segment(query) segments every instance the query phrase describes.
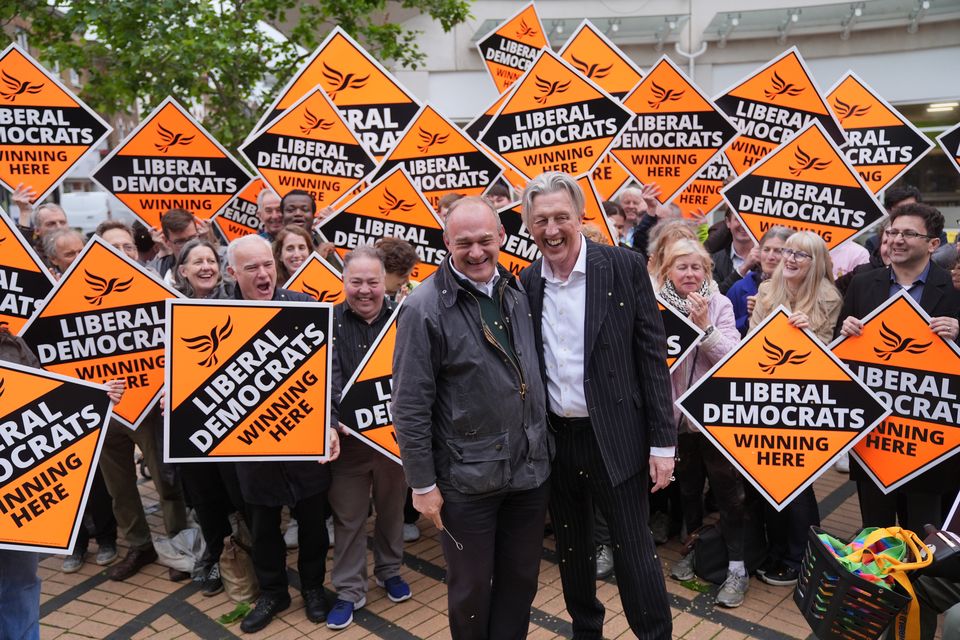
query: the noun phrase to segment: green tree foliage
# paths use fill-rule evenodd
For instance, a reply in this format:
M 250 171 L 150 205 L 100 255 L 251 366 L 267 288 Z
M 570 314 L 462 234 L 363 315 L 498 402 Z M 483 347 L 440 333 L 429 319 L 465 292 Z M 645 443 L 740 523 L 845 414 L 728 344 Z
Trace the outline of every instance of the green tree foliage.
M 244 139 L 273 98 L 269 88 L 282 86 L 336 24 L 341 26 L 381 60 L 416 69 L 425 59 L 416 42 L 419 34 L 389 20 L 388 8 L 427 13 L 447 31 L 468 17 L 469 0 L 402 0 L 388 4 L 385 0 L 68 0 L 59 7 L 47 0 L 0 0 L 0 22 L 8 23 L 15 18 L 26 20 L 30 46 L 38 49 L 43 63 L 78 70 L 85 80 L 81 98 L 101 114 L 134 113 L 138 104 L 148 111 L 169 94 L 187 105 L 205 104 L 204 125 L 228 148 L 235 148 Z M 273 25 L 292 24 L 287 40 L 275 38 L 257 26 L 261 22 Z

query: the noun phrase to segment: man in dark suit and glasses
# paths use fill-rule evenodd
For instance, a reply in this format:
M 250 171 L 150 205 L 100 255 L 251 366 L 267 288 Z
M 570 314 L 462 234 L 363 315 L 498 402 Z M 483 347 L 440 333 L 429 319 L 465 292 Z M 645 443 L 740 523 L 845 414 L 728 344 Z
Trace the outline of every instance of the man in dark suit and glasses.
M 595 503 L 609 523 L 614 550 L 615 569 L 623 607 L 632 631 L 640 638 L 670 638 L 672 625 L 663 573 L 648 526 L 648 492 L 667 487 L 672 478 L 677 434 L 672 418 L 669 376 L 665 361 L 665 336 L 649 276 L 641 258 L 634 252 L 590 242 L 580 233 L 585 201 L 578 184 L 567 174 L 548 172 L 530 182 L 523 193 L 523 218 L 543 256 L 522 272 L 521 279 L 529 296 L 547 390 L 548 424 L 556 436 L 557 450 L 553 466 L 550 511 L 556 535 L 565 602 L 573 621 L 574 639 L 601 639 L 605 609 L 596 597 L 596 564 L 592 512 Z
M 930 330 L 947 340 L 956 340 L 960 331 L 960 292 L 954 289 L 950 273 L 933 262 L 930 258 L 939 246 L 945 220 L 939 210 L 926 204 L 908 203 L 896 207 L 890 212 L 889 225 L 884 231 L 890 265 L 862 273 L 852 280 L 844 297 L 844 303 L 838 320 L 837 333 L 846 336 L 860 336 L 863 324 L 862 319 L 900 290 L 905 290 L 931 317 Z M 937 465 L 888 494 L 883 494 L 857 461 L 851 463 L 851 479 L 856 480 L 863 527 L 891 526 L 899 519 L 900 525 L 913 531 L 922 531 L 925 524 L 942 525 L 946 516 L 945 502 L 953 499 L 960 488 L 960 458 L 953 457 Z

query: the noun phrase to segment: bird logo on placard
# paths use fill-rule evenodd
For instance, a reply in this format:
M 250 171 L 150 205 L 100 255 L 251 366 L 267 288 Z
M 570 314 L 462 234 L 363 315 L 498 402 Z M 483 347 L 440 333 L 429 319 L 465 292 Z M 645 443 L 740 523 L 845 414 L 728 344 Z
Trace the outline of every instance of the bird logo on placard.
M 44 86 L 44 83 L 32 84 L 28 81 L 20 81 L 6 71 L 2 71 L 2 82 L 8 89 L 4 91 L 0 91 L 0 95 L 6 100 L 11 102 L 15 101 L 18 96 L 26 94 L 36 94 L 40 92 Z
M 419 137 L 423 144 L 416 147 L 421 153 L 427 153 L 433 144 L 443 144 L 448 140 L 449 134 L 432 133 L 419 126 Z
M 308 134 L 313 131 L 318 130 L 328 130 L 333 127 L 334 122 L 322 118 L 318 118 L 308 109 L 306 109 L 304 117 L 305 125 L 301 125 L 300 129 L 303 134 Z
M 570 85 L 571 81 L 562 82 L 558 81 L 550 81 L 542 79 L 540 76 L 535 76 L 535 86 L 542 93 L 534 98 L 537 103 L 541 104 L 545 104 L 548 98 L 554 95 L 566 92 Z
M 214 325 L 208 333 L 188 338 L 181 338 L 181 341 L 185 343 L 188 349 L 195 350 L 207 356 L 197 364 L 204 367 L 208 367 L 218 364 L 217 350 L 222 345 L 223 341 L 232 335 L 233 328 L 232 319 L 228 316 L 226 323 L 221 327 Z
M 532 27 L 528 26 L 525 20 L 521 19 L 521 21 L 518 29 L 516 32 L 516 36 L 519 38 L 532 37 L 537 35 L 538 31 Z
M 379 206 L 379 210 L 382 215 L 387 216 L 395 212 L 408 212 L 414 208 L 414 203 L 409 203 L 402 199 L 397 198 L 387 189 L 385 189 L 384 196 L 384 204 Z
M 327 80 L 332 88 L 327 91 L 331 99 L 335 99 L 338 92 L 350 89 L 359 89 L 364 87 L 369 79 L 369 74 L 364 76 L 358 76 L 352 72 L 345 75 L 341 72 L 325 63 L 323 63 L 324 70 L 322 73 L 323 77 Z
M 684 90 L 665 89 L 655 82 L 652 82 L 652 93 L 655 99 L 648 101 L 648 105 L 654 109 L 659 109 L 664 103 L 678 100 L 685 94 Z
M 888 348 L 884 349 L 874 347 L 875 354 L 881 359 L 885 361 L 889 361 L 892 355 L 899 353 L 922 354 L 932 345 L 932 342 L 918 343 L 916 339 L 911 337 L 904 338 L 881 321 L 881 329 L 879 333 L 882 340 Z
M 83 281 L 94 291 L 93 295 L 83 296 L 86 301 L 95 306 L 100 306 L 104 298 L 113 293 L 121 293 L 127 291 L 133 283 L 133 276 L 125 280 L 121 280 L 117 277 L 106 279 L 84 270 L 85 277 Z
M 302 284 L 303 288 L 303 292 L 306 293 L 314 298 L 319 302 L 332 302 L 337 297 L 336 293 L 329 290 L 323 290 L 321 291 L 305 282 Z
M 870 111 L 871 107 L 870 105 L 866 105 L 848 104 L 836 97 L 834 101 L 834 108 L 838 116 L 841 123 L 847 118 L 856 117 L 864 115 Z
M 764 373 L 773 374 L 777 367 L 788 364 L 802 365 L 810 355 L 809 351 L 802 354 L 797 354 L 795 348 L 785 351 L 781 348 L 773 343 L 765 337 L 763 349 L 768 356 L 768 361 L 764 363 L 758 363 L 760 368 Z
M 805 152 L 798 145 L 794 156 L 796 163 L 789 166 L 788 168 L 791 174 L 798 177 L 802 172 L 809 170 L 821 171 L 830 166 L 831 160 L 821 160 L 817 157 L 811 156 Z
M 572 64 L 588 78 L 593 79 L 600 79 L 606 77 L 612 69 L 613 64 L 601 67 L 599 62 L 591 64 L 581 60 L 571 54 Z
M 774 71 L 771 81 L 772 89 L 765 89 L 764 94 L 768 99 L 773 100 L 782 95 L 785 95 L 793 97 L 798 95 L 804 91 L 804 87 L 799 86 L 793 83 L 788 83 L 784 81 L 778 73 Z
M 157 130 L 158 134 L 163 142 L 153 145 L 162 153 L 166 153 L 172 147 L 179 145 L 189 145 L 194 139 L 196 135 L 186 136 L 179 132 L 175 133 L 166 128 L 161 124 L 157 124 Z

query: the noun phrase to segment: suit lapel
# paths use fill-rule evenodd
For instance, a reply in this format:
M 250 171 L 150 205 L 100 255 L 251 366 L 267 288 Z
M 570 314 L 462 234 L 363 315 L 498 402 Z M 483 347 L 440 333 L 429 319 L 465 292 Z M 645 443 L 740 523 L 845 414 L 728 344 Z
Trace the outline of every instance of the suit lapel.
M 942 275 L 936 268 L 937 265 L 931 264 L 926 283 L 925 283 L 920 303 L 922 308 L 932 315 L 937 308 L 944 294 L 945 285 L 949 283 L 952 287 L 952 279 L 939 277 Z
M 593 243 L 587 241 L 586 278 L 586 302 L 584 348 L 585 362 L 589 361 L 599 330 L 606 316 L 611 298 L 608 293 L 612 291 L 612 275 L 608 261 Z

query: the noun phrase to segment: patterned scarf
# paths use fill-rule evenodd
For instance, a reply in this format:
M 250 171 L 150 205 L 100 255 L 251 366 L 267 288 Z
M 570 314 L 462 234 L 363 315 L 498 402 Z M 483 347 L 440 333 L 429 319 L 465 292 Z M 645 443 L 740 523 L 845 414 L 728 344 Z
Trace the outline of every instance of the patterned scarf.
M 686 316 L 689 316 L 688 299 L 680 296 L 676 290 L 672 280 L 668 279 L 660 292 L 661 297 L 677 310 Z M 708 299 L 712 293 L 711 288 L 712 280 L 707 277 L 696 292 L 700 295 Z

